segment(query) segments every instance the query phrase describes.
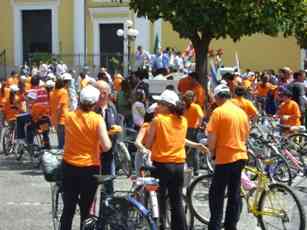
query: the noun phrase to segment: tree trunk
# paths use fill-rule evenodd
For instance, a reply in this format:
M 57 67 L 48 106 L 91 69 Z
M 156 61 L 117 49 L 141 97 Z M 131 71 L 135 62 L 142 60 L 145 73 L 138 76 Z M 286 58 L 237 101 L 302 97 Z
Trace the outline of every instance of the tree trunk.
M 207 39 L 203 38 L 197 41 L 196 40 L 192 41 L 193 46 L 195 50 L 195 58 L 196 64 L 195 71 L 198 73 L 200 82 L 203 86 L 205 90 L 207 99 L 209 98 L 208 91 L 208 52 L 211 39 Z M 206 108 L 207 106 L 208 100 L 206 100 Z

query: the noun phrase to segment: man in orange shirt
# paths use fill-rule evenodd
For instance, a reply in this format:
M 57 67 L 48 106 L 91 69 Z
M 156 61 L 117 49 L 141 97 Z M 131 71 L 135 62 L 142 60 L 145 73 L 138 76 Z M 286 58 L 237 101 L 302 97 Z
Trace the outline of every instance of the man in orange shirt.
M 58 137 L 58 148 L 61 149 L 64 147 L 64 125 L 65 115 L 69 110 L 69 95 L 67 90 L 65 87 L 64 83 L 64 79 L 58 79 L 56 82 L 55 88 L 50 94 L 50 99 L 49 99 L 51 119 L 52 126 L 56 128 Z
M 225 85 L 221 84 L 214 89 L 214 96 L 216 103 L 218 106 L 213 112 L 211 116 L 207 127 L 208 137 L 208 145 L 211 153 L 215 159 L 215 170 L 209 192 L 209 206 L 211 215 L 208 228 L 210 230 L 220 230 L 223 214 L 223 206 L 226 188 L 228 196 L 227 207 L 225 218 L 225 229 L 235 229 L 240 217 L 241 203 L 240 191 L 241 179 L 241 173 L 247 159 L 247 151 L 245 143 L 249 134 L 249 122 L 246 113 L 241 109 L 230 101 L 231 95 L 230 89 Z
M 195 72 L 193 72 L 189 74 L 189 76 L 180 80 L 177 87 L 180 93 L 183 95 L 186 91 L 190 90 L 194 92 L 195 96 L 195 103 L 199 104 L 202 107 L 204 107 L 205 101 L 205 91 L 201 84 L 198 82 L 199 78 L 198 74 Z
M 247 94 L 245 87 L 241 86 L 237 86 L 235 89 L 235 98 L 234 98 L 231 100 L 234 104 L 238 106 L 243 110 L 245 111 L 248 116 L 251 120 L 255 118 L 257 116 L 258 112 L 252 101 L 249 100 L 243 97 Z
M 183 99 L 183 100 L 185 104 L 185 109 L 184 116 L 187 120 L 188 124 L 187 139 L 191 141 L 197 141 L 197 132 L 199 127 L 200 127 L 202 120 L 204 116 L 204 113 L 202 109 L 198 104 L 194 103 L 195 99 L 195 95 L 194 92 L 189 90 L 184 94 Z M 199 152 L 194 149 L 193 149 L 188 157 L 187 162 L 189 167 L 193 168 L 194 174 L 194 176 L 198 176 L 199 172 L 199 164 L 200 160 L 199 157 Z
M 299 106 L 293 99 L 292 101 L 292 92 L 288 90 L 289 89 L 281 88 L 280 94 L 280 98 L 282 101 L 278 109 L 277 116 L 280 117 L 280 121 L 282 125 L 291 126 L 300 126 L 301 124 L 300 120 L 301 116 L 301 114 Z

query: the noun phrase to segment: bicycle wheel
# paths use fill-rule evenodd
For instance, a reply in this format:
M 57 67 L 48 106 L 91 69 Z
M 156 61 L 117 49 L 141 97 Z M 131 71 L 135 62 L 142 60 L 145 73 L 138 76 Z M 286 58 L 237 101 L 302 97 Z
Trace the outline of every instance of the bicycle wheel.
M 109 202 L 109 206 L 104 208 L 105 216 L 101 217 L 102 219 L 98 218 L 95 225 L 96 225 L 94 229 L 115 230 L 157 230 L 157 227 L 154 222 L 151 216 L 149 211 L 141 204 L 132 197 L 128 197 L 128 199 L 124 197 L 113 197 Z M 83 230 L 90 230 L 91 228 L 86 228 L 86 220 L 84 223 Z
M 118 162 L 119 171 L 122 171 L 128 178 L 132 173 L 132 166 L 131 157 L 129 152 L 126 146 L 123 142 L 117 142 L 116 147 L 117 154 L 116 152 L 116 154 Z
M 287 161 L 283 156 L 278 154 L 271 157 L 272 158 L 267 161 L 270 161 L 269 165 L 266 166 L 269 173 L 272 178 L 278 182 L 287 184 L 290 186 L 292 183 L 292 176 L 291 171 L 289 165 Z
M 57 182 L 56 184 L 52 186 L 51 196 L 52 202 L 52 217 L 54 230 L 59 230 L 60 224 L 60 220 L 63 210 L 64 205 L 63 202 L 63 194 L 60 183 L 59 185 Z
M 188 189 L 187 194 L 187 201 L 189 206 L 191 210 L 192 215 L 199 221 L 202 223 L 207 225 L 209 222 L 210 215 L 209 206 L 209 190 L 211 183 L 212 179 L 212 175 L 210 174 L 200 176 L 193 181 Z M 224 204 L 228 203 L 224 201 Z M 226 196 L 225 194 L 225 198 L 226 200 Z
M 285 185 L 281 184 L 271 184 L 268 191 L 264 191 L 261 195 L 258 205 L 258 209 L 260 213 L 258 218 L 260 225 L 263 230 L 276 229 L 305 230 L 305 223 L 306 223 L 304 210 L 299 200 L 295 194 L 290 188 Z
M 307 156 L 307 134 L 301 133 L 296 133 L 298 134 L 293 134 L 291 135 L 287 138 L 288 142 L 288 148 L 293 149 L 300 152 L 302 154 L 306 156 Z
M 183 200 L 183 206 L 186 219 L 187 224 L 187 228 L 188 230 L 192 230 L 194 227 L 194 219 L 187 201 L 186 197 L 183 194 L 182 202 Z M 169 198 L 167 198 L 166 209 L 166 222 L 165 220 L 166 225 L 166 229 L 171 229 L 171 211 Z
M 7 157 L 12 151 L 13 146 L 13 142 L 12 138 L 13 138 L 12 130 L 8 128 L 5 128 L 3 136 L 2 146 L 3 150 L 3 152 Z

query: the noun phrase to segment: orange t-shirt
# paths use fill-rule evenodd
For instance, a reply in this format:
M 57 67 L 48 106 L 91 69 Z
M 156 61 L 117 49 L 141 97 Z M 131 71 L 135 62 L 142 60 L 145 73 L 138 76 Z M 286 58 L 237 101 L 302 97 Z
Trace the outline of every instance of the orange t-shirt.
M 65 117 L 65 136 L 64 157 L 64 161 L 71 165 L 79 167 L 98 166 L 100 165 L 100 146 L 99 129 L 99 125 L 103 122 L 102 117 L 94 112 L 84 112 L 79 109 L 75 110 L 77 111 L 67 113 Z
M 16 77 L 11 77 L 13 76 L 9 77 L 6 81 L 8 87 L 15 84 L 16 85 L 18 85 L 19 81 L 20 80 Z
M 189 108 L 185 111 L 184 115 L 187 120 L 188 124 L 188 128 L 198 128 L 199 122 L 200 119 L 204 117 L 204 114 L 202 109 L 198 104 L 192 103 Z
M 4 112 L 6 121 L 12 121 L 16 120 L 17 115 L 22 112 L 22 102 L 21 98 L 17 95 L 15 97 L 15 104 L 11 104 L 9 98 L 4 99 Z
M 123 80 L 121 79 L 123 78 L 117 77 L 116 76 L 113 82 L 114 90 L 118 92 L 121 90 L 121 85 Z
M 191 89 L 192 78 L 189 76 L 186 77 L 182 79 L 178 82 L 178 86 L 177 87 L 179 92 L 183 94 L 187 91 Z
M 258 112 L 256 108 L 251 101 L 242 97 L 236 97 L 231 100 L 234 104 L 238 106 L 243 110 L 245 111 L 249 118 L 252 118 L 256 116 Z
M 186 158 L 185 149 L 185 139 L 187 131 L 187 121 L 183 116 L 179 118 L 174 115 L 165 115 L 159 114 L 154 118 L 153 122 L 156 128 L 155 139 L 152 148 L 152 155 L 151 157 L 153 161 L 161 163 L 184 163 Z
M 195 102 L 201 106 L 202 107 L 204 107 L 205 101 L 205 91 L 203 87 L 198 83 L 191 89 L 194 92 L 195 96 Z
M 272 85 L 270 83 L 266 83 L 264 87 L 262 84 L 259 84 L 257 85 L 255 95 L 261 97 L 266 97 L 268 93 L 272 88 Z
M 216 108 L 213 112 L 210 118 L 209 122 L 207 126 L 207 130 L 209 134 L 211 133 L 216 135 L 216 142 L 215 157 L 216 155 L 215 164 L 227 164 L 235 162 L 244 159 L 248 159 L 247 154 L 246 143 L 249 133 L 249 123 L 248 118 L 245 112 L 237 106 L 232 103 L 231 101 L 227 101 L 222 105 Z
M 46 106 L 40 103 L 34 103 L 32 106 L 31 111 L 32 119 L 35 123 L 36 122 L 40 119 L 45 116 L 49 116 L 49 108 Z
M 248 80 L 250 79 L 244 79 L 246 80 L 242 80 L 244 81 L 242 82 L 244 87 L 247 89 L 251 89 L 252 87 L 252 81 Z
M 287 120 L 281 119 L 281 124 L 285 125 L 294 126 L 300 126 L 301 124 L 300 120 L 301 114 L 300 109 L 297 103 L 293 100 L 289 100 L 280 104 L 277 114 L 280 116 L 288 115 L 289 116 L 297 116 L 297 118 L 290 118 Z
M 51 121 L 53 126 L 55 126 L 58 124 L 64 124 L 65 116 L 65 112 L 66 114 L 69 110 L 69 95 L 67 89 L 63 88 L 59 89 L 57 89 L 53 90 L 50 94 L 50 99 L 49 97 L 50 103 L 49 101 L 50 107 Z

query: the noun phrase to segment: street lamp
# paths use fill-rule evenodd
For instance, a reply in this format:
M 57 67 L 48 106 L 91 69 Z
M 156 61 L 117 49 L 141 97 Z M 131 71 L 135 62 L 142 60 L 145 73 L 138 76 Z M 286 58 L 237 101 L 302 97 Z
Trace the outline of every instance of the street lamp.
M 119 37 L 123 37 L 124 39 L 125 45 L 127 42 L 128 50 L 128 71 L 125 67 L 125 75 L 127 76 L 128 73 L 131 69 L 131 42 L 135 40 L 139 33 L 139 31 L 138 30 L 133 28 L 133 23 L 131 20 L 127 20 L 124 25 L 124 29 L 118 29 L 116 32 L 117 36 Z

